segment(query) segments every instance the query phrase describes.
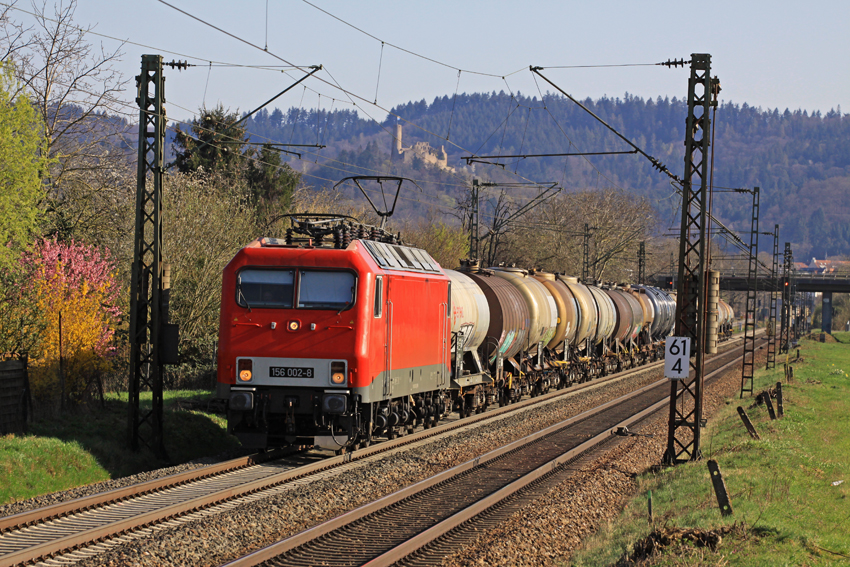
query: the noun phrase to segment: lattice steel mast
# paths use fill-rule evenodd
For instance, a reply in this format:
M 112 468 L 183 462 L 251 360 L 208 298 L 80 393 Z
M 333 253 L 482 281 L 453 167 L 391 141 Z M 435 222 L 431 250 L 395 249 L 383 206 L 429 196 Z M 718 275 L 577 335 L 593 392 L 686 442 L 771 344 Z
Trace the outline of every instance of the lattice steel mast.
M 683 192 L 675 335 L 691 339 L 691 353 L 695 358 L 690 361 L 692 373 L 687 379 L 671 381 L 671 389 L 668 440 L 663 462 L 671 464 L 700 458 L 700 424 L 701 420 L 704 359 L 704 336 L 706 299 L 707 221 L 709 169 L 709 149 L 711 134 L 710 108 L 717 105 L 719 82 L 710 76 L 710 54 L 693 54 L 688 89 L 688 110 L 685 139 L 685 171 L 683 179 Z M 702 138 L 695 138 L 699 132 Z
M 645 241 L 641 241 L 639 244 L 638 259 L 638 268 L 637 283 L 640 285 L 645 285 L 646 281 L 645 271 L 646 261 Z
M 767 354 L 766 369 L 771 369 L 775 368 L 776 360 L 776 353 L 777 337 L 778 331 L 776 322 L 777 318 L 777 304 L 779 288 L 779 281 L 778 260 L 779 256 L 778 247 L 778 237 L 779 225 L 775 223 L 775 228 L 773 236 L 773 261 L 771 275 L 772 285 L 770 295 L 769 317 L 768 328 L 771 333 L 767 346 Z
M 589 254 L 591 230 L 588 223 L 585 223 L 584 228 L 582 244 L 582 253 L 583 257 L 582 266 L 582 275 L 581 282 L 587 284 L 590 276 L 590 254 Z
M 146 445 L 160 458 L 166 457 L 163 439 L 163 413 L 162 378 L 160 362 L 160 340 L 162 297 L 162 187 L 166 122 L 162 56 L 156 55 L 142 55 L 141 73 L 137 78 L 137 102 L 140 108 L 134 255 L 132 270 L 130 316 L 130 339 L 131 347 L 130 362 L 128 442 L 132 449 L 137 450 L 140 442 Z M 150 389 L 152 396 L 151 408 L 145 412 L 140 409 L 139 394 L 144 389 Z
M 756 328 L 755 321 L 757 304 L 758 278 L 758 226 L 760 191 L 759 187 L 755 187 L 753 191 L 753 202 L 750 245 L 749 252 L 747 291 L 745 319 L 744 324 L 744 339 L 742 364 L 741 392 L 739 397 L 743 398 L 745 392 L 752 393 L 755 355 L 755 332 Z
M 480 225 L 479 210 L 480 204 L 479 187 L 479 183 L 478 179 L 473 179 L 472 190 L 470 228 L 470 243 L 469 247 L 471 259 L 476 261 L 480 260 L 479 250 L 480 240 L 479 231 L 480 233 Z
M 792 301 L 791 287 L 790 283 L 793 258 L 790 243 L 786 241 L 784 252 L 784 261 L 782 287 L 782 304 L 781 327 L 779 345 L 779 353 L 788 353 L 790 346 L 790 323 L 792 311 L 791 301 Z

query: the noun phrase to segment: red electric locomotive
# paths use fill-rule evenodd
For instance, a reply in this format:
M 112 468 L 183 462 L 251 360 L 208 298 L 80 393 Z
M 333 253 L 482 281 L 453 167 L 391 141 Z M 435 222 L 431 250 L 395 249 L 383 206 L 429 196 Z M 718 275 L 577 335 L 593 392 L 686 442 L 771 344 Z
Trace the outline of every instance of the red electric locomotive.
M 374 433 L 392 437 L 397 430 L 435 422 L 449 408 L 450 358 L 450 279 L 424 250 L 398 245 L 391 234 L 368 240 L 357 239 L 357 227 L 352 225 L 353 234 L 334 233 L 335 247 L 321 247 L 322 234 L 299 241 L 288 235 L 286 239 L 260 238 L 242 249 L 224 269 L 218 359 L 218 396 L 228 399 L 228 427 L 246 447 L 261 448 L 291 444 L 313 445 L 339 450 L 356 443 L 369 444 Z

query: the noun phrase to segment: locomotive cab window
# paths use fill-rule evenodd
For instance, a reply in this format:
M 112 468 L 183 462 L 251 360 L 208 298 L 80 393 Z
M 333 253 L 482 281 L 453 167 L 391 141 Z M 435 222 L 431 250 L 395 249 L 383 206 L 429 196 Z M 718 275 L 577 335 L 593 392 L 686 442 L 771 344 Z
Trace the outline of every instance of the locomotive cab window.
M 293 303 L 295 270 L 248 269 L 240 270 L 237 277 L 236 296 L 237 304 L 242 307 L 253 308 L 292 308 Z
M 383 284 L 383 276 L 376 276 L 375 288 L 374 307 L 374 318 L 380 318 L 382 315 L 383 296 L 382 292 Z
M 330 309 L 342 311 L 347 309 L 354 305 L 356 288 L 356 278 L 354 274 L 344 271 L 330 271 L 306 270 L 300 272 L 297 308 L 318 309 Z

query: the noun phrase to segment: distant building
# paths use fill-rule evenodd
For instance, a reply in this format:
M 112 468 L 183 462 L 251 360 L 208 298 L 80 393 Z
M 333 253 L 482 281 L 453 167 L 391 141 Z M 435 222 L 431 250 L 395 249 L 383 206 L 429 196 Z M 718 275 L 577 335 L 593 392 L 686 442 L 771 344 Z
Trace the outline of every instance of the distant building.
M 798 271 L 815 274 L 828 274 L 841 272 L 843 273 L 850 272 L 850 261 L 836 260 L 819 260 L 813 257 L 808 264 L 804 263 L 800 263 L 797 267 Z
M 402 144 L 402 125 L 397 123 L 393 156 L 393 159 L 402 158 L 404 164 L 411 164 L 416 156 L 427 164 L 433 165 L 443 170 L 455 172 L 455 168 L 448 166 L 448 157 L 443 145 L 439 150 L 430 146 L 429 142 L 416 142 L 413 146 L 405 148 Z

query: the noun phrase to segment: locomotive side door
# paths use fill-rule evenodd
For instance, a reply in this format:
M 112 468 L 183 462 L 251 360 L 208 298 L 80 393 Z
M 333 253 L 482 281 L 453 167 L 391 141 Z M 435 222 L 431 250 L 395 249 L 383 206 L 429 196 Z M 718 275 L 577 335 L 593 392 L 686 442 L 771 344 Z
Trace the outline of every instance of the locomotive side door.
M 385 327 L 386 331 L 384 345 L 385 349 L 383 381 L 383 394 L 384 398 L 388 399 L 392 397 L 392 358 L 393 336 L 393 304 L 390 298 L 391 277 L 385 277 L 385 298 L 384 302 L 385 308 Z

